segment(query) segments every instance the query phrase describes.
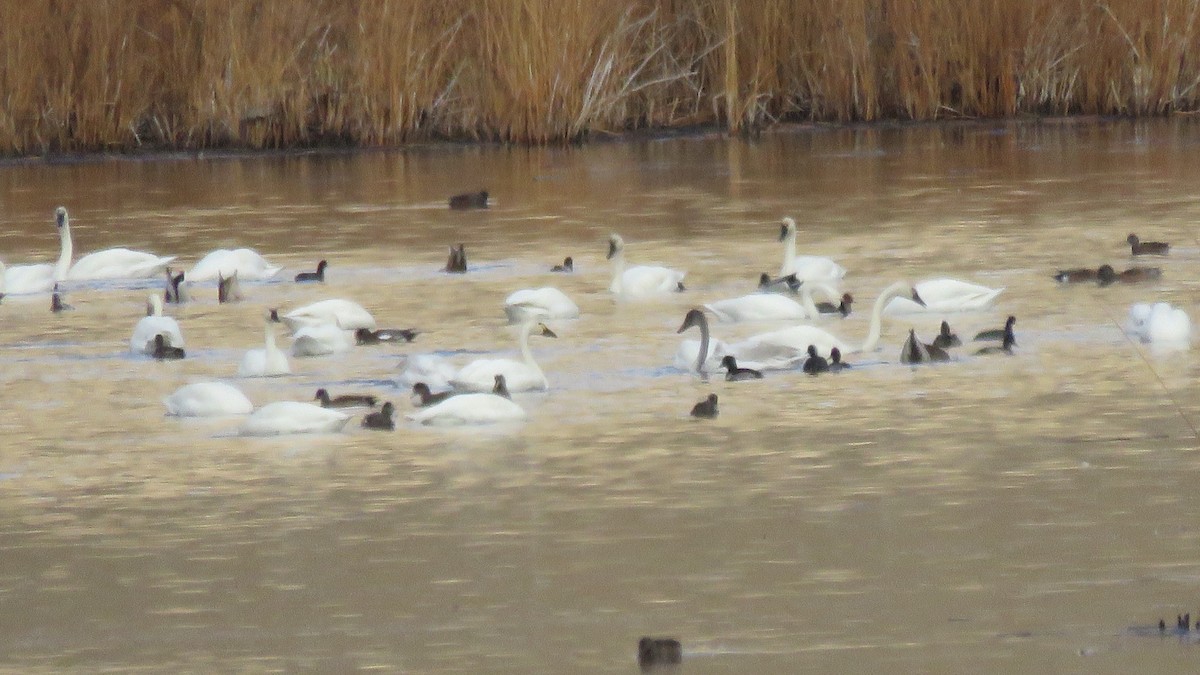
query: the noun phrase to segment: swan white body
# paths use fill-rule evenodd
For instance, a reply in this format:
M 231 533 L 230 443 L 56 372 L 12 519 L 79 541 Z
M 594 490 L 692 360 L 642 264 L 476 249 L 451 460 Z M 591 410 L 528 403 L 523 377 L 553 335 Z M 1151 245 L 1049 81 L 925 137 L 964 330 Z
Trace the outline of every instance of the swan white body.
M 526 414 L 522 407 L 505 397 L 489 393 L 468 393 L 451 397 L 437 404 L 416 411 L 407 415 L 408 419 L 422 424 L 446 426 L 487 424 L 525 420 Z
M 170 415 L 185 417 L 205 417 L 250 414 L 253 410 L 253 405 L 241 390 L 231 385 L 220 382 L 201 382 L 183 386 L 162 400 Z
M 343 330 L 335 324 L 325 324 L 301 327 L 293 334 L 292 355 L 299 357 L 327 355 L 347 351 L 353 348 L 355 343 L 352 332 Z
M 547 378 L 534 359 L 529 346 L 529 338 L 534 329 L 542 325 L 530 320 L 521 326 L 519 334 L 519 346 L 522 357 L 521 361 L 510 359 L 478 359 L 466 365 L 456 373 L 449 383 L 454 389 L 463 391 L 490 392 L 495 385 L 495 375 L 504 375 L 509 392 L 536 390 L 544 390 L 548 388 Z
M 545 287 L 537 289 L 523 289 L 510 294 L 505 301 L 505 311 L 510 323 L 522 323 L 535 320 L 568 319 L 578 318 L 580 312 L 578 307 L 564 292 L 552 287 Z
M 238 374 L 244 377 L 265 377 L 285 375 L 291 372 L 286 354 L 277 348 L 273 328 L 269 319 L 265 326 L 265 349 L 254 349 L 247 351 L 240 364 Z
M 704 305 L 722 322 L 733 322 L 783 320 L 799 320 L 815 318 L 818 313 L 814 306 L 812 314 L 798 302 L 782 295 L 774 293 L 754 293 L 740 297 L 718 301 Z
M 678 291 L 686 272 L 660 266 L 637 266 L 626 268 L 623 239 L 614 233 L 610 238 L 610 249 L 609 254 L 612 270 L 612 280 L 609 288 L 610 292 L 619 297 L 629 299 L 659 295 Z
M 699 357 L 702 341 L 698 340 L 683 340 L 677 349 L 674 357 L 673 364 L 676 368 L 696 372 L 696 368 Z M 711 339 L 704 365 L 705 371 L 717 370 L 720 366 L 722 358 L 729 354 L 728 347 L 724 342 L 716 339 Z M 752 366 L 756 369 L 763 369 L 756 366 Z
M 329 299 L 310 304 L 293 310 L 280 316 L 280 320 L 288 326 L 289 330 L 294 332 L 305 326 L 313 326 L 323 324 L 334 324 L 342 329 L 352 331 L 361 328 L 376 329 L 376 323 L 372 315 L 358 303 L 343 299 Z
M 1142 342 L 1160 346 L 1166 346 L 1186 348 L 1190 345 L 1190 317 L 1181 309 L 1175 308 L 1164 301 L 1153 305 L 1139 303 L 1132 306 L 1129 313 L 1129 332 Z
M 130 352 L 150 355 L 155 351 L 155 336 L 162 333 L 171 347 L 184 347 L 184 340 L 177 322 L 173 317 L 162 316 L 163 306 L 161 297 L 157 294 L 150 294 L 149 303 L 152 309 L 150 314 L 140 319 L 134 328 L 130 341 Z
M 313 433 L 328 433 L 340 431 L 350 418 L 348 414 L 309 403 L 289 401 L 277 401 L 265 405 L 252 413 L 245 421 L 240 430 L 241 435 L 262 436 Z
M 451 387 L 450 382 L 458 372 L 458 368 L 445 358 L 436 355 L 426 354 L 411 355 L 407 358 L 405 371 L 398 377 L 399 386 L 404 387 L 409 387 L 419 382 L 425 382 L 432 390 L 447 389 Z
M 797 227 L 795 221 L 789 217 L 785 217 L 783 221 L 781 239 L 784 243 L 784 258 L 780 271 L 780 276 L 795 274 L 797 279 L 801 281 L 837 281 L 845 277 L 846 269 L 827 257 L 813 256 L 797 256 L 796 251 Z
M 69 241 L 69 230 L 65 208 L 60 213 L 56 210 L 56 226 L 60 241 L 60 255 L 56 264 L 47 263 L 9 266 L 3 272 L 4 293 L 13 294 L 29 294 L 51 292 L 56 282 L 66 279 L 70 268 L 72 250 Z
M 73 255 L 73 245 L 67 211 L 64 207 L 57 207 L 56 217 L 60 235 L 60 261 L 54 273 L 58 280 L 98 280 L 128 278 L 144 278 L 161 275 L 174 256 L 162 257 L 149 253 L 119 247 L 93 252 L 82 257 L 67 269 L 64 269 L 63 261 L 70 261 Z
M 194 281 L 207 281 L 217 279 L 219 275 L 228 278 L 236 272 L 239 280 L 268 280 L 282 270 L 282 266 L 273 266 L 257 252 L 246 247 L 238 249 L 217 249 L 206 254 L 187 274 L 188 279 Z
M 923 281 L 915 284 L 915 290 L 925 304 L 924 307 L 909 297 L 895 297 L 885 309 L 885 314 L 922 313 L 938 313 L 983 310 L 991 307 L 1004 288 L 995 289 L 954 279 L 943 278 Z
M 729 351 L 736 357 L 739 364 L 743 362 L 785 362 L 790 360 L 794 363 L 806 359 L 808 345 L 815 346 L 819 355 L 827 359 L 833 347 L 837 347 L 842 354 L 872 351 L 877 348 L 881 333 L 883 308 L 888 301 L 903 294 L 911 294 L 912 289 L 905 282 L 897 282 L 884 289 L 873 306 L 868 334 L 861 347 L 852 346 L 831 333 L 815 326 L 800 325 L 760 334 L 728 346 Z

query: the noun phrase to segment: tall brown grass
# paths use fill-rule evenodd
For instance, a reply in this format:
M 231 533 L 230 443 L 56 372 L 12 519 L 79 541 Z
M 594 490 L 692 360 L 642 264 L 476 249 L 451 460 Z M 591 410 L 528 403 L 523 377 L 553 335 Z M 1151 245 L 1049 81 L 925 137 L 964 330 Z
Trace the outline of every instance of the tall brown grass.
M 1200 107 L 1200 0 L 336 0 L 13 0 L 0 3 L 0 152 L 7 154 L 149 148 L 278 147 L 324 144 L 387 145 L 432 138 L 488 139 L 508 142 L 557 143 L 636 128 L 718 123 L 734 131 L 788 119 L 840 121 L 1087 113 L 1153 116 Z

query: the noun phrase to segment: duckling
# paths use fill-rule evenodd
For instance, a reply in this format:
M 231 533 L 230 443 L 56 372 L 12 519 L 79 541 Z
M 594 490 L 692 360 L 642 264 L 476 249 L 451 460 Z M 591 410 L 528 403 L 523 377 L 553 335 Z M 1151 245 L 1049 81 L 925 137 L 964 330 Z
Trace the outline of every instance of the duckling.
M 166 285 L 164 293 L 164 299 L 166 303 L 177 304 L 181 304 L 191 300 L 184 281 L 185 273 L 181 270 L 176 276 L 173 272 L 171 267 L 165 267 Z
M 443 270 L 448 273 L 465 273 L 467 270 L 467 264 L 464 244 L 459 243 L 457 247 L 451 246 L 447 264 Z
M 828 314 L 839 313 L 844 318 L 848 316 L 851 312 L 851 306 L 854 300 L 850 293 L 844 293 L 838 305 L 834 305 L 829 302 L 822 302 L 816 303 L 817 310 L 823 314 Z
M 809 345 L 807 350 L 808 356 L 804 363 L 802 370 L 806 373 L 814 376 L 830 370 L 830 366 L 827 360 L 818 354 L 815 345 Z
M 310 282 L 324 283 L 325 279 L 325 270 L 328 265 L 327 260 L 321 259 L 317 265 L 315 272 L 302 272 L 296 275 L 294 279 L 296 283 L 312 283 Z
M 51 303 L 51 312 L 56 313 L 74 309 L 74 307 L 64 302 L 57 283 L 55 283 L 53 287 Z
M 416 382 L 412 388 L 412 404 L 416 407 L 426 407 L 443 401 L 458 393 L 453 391 L 445 391 L 437 393 L 433 393 L 428 385 L 424 382 Z
M 1098 269 L 1098 277 L 1100 286 L 1107 286 L 1117 282 L 1126 283 L 1134 283 L 1153 280 L 1161 278 L 1162 272 L 1160 268 L 1134 267 L 1118 273 L 1109 265 L 1105 264 Z
M 638 649 L 638 660 L 640 668 L 645 671 L 667 665 L 676 665 L 682 662 L 682 647 L 679 640 L 672 638 L 659 638 L 643 637 L 639 640 Z
M 366 328 L 358 328 L 355 332 L 355 336 L 357 345 L 373 345 L 383 343 L 392 343 L 409 342 L 413 341 L 418 334 L 417 329 L 383 329 L 373 330 Z
M 758 287 L 760 291 L 769 292 L 787 292 L 796 293 L 802 284 L 794 273 L 779 278 L 773 279 L 765 271 L 760 275 Z
M 384 403 L 380 410 L 369 414 L 364 417 L 361 423 L 362 427 L 370 429 L 392 431 L 395 427 L 393 418 L 394 410 L 394 404 L 389 401 Z
M 1016 344 L 1015 339 L 1015 335 L 1012 328 L 1013 322 L 1006 322 L 1005 332 L 1004 332 L 1001 346 L 993 345 L 982 348 L 976 351 L 976 355 L 984 355 L 1001 353 L 1011 355 L 1013 354 L 1013 348 Z
M 706 399 L 695 404 L 692 409 L 690 414 L 694 417 L 708 419 L 714 418 L 719 414 L 718 405 L 718 398 L 716 394 L 710 394 Z
M 511 400 L 511 395 L 507 388 L 505 376 L 502 374 L 496 374 L 494 378 L 495 382 L 492 393 L 495 395 Z
M 155 336 L 154 343 L 154 349 L 151 355 L 157 360 L 175 360 L 185 358 L 185 354 L 184 349 L 171 346 L 164 335 L 160 333 Z
M 489 193 L 485 190 L 481 190 L 477 192 L 458 194 L 449 198 L 449 208 L 456 210 L 479 209 L 488 208 Z
M 1060 270 L 1055 274 L 1053 278 L 1060 283 L 1069 284 L 1096 281 L 1099 277 L 1098 270 L 1087 268 L 1072 268 L 1074 269 Z
M 569 273 L 573 272 L 573 259 L 571 256 L 567 256 L 561 265 L 556 265 L 551 268 L 551 272 L 564 273 Z
M 331 398 L 328 392 L 325 388 L 319 388 L 316 392 L 314 399 L 320 402 L 321 407 L 328 408 L 332 408 L 355 407 L 359 406 L 374 407 L 377 402 L 377 397 L 373 395 L 353 394 L 339 396 Z
M 910 329 L 910 333 L 902 348 L 901 355 L 901 362 L 907 364 L 915 364 L 931 362 L 948 361 L 950 355 L 942 348 L 921 342 L 916 336 L 914 329 Z
M 933 345 L 944 350 L 952 347 L 959 346 L 963 343 L 956 334 L 952 333 L 947 321 L 943 320 L 941 323 L 939 335 L 934 338 Z
M 1163 242 L 1141 242 L 1139 238 L 1136 234 L 1132 233 L 1128 235 L 1127 240 L 1131 247 L 1131 254 L 1136 256 L 1148 254 L 1159 255 L 1167 255 L 1169 250 L 1170 244 Z
M 240 288 L 236 269 L 230 277 L 225 277 L 218 272 L 218 298 L 219 304 L 231 303 L 243 301 L 244 297 Z
M 727 369 L 726 378 L 727 381 L 740 381 L 756 379 L 762 379 L 763 375 L 760 371 L 747 368 L 738 368 L 734 355 L 726 355 L 721 362 L 721 366 Z
M 1007 317 L 1004 327 L 999 329 L 990 329 L 977 333 L 973 339 L 975 341 L 1003 340 L 1007 334 L 1012 332 L 1016 321 L 1015 316 L 1011 315 Z
M 833 347 L 830 352 L 829 367 L 829 371 L 834 373 L 839 372 L 845 369 L 851 368 L 851 364 L 846 363 L 842 361 L 842 355 L 839 348 Z

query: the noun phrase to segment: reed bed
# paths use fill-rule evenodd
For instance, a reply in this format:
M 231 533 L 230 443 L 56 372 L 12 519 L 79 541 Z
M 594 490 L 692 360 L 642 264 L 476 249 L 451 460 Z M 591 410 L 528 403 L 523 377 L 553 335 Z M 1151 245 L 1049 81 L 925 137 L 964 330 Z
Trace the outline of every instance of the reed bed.
M 0 152 L 7 154 L 160 148 L 276 148 L 327 144 L 381 146 L 430 139 L 477 139 L 524 143 L 561 143 L 640 128 L 717 124 L 736 132 L 786 120 L 850 121 L 889 118 L 912 120 L 1045 114 L 1161 115 L 1200 108 L 1199 0 L 629 0 L 91 0 L 25 0 L 0 3 Z

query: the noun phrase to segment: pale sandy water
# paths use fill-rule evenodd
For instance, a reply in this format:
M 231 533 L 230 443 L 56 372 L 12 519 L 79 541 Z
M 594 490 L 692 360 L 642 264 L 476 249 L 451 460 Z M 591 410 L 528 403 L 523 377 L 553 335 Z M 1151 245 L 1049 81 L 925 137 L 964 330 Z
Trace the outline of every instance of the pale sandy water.
M 274 284 L 246 284 L 246 303 L 218 307 L 212 285 L 199 286 L 197 303 L 168 310 L 181 321 L 190 358 L 162 364 L 127 355 L 129 334 L 155 281 L 71 289 L 72 313 L 50 315 L 45 295 L 0 303 L 0 665 L 9 671 L 634 672 L 640 635 L 675 635 L 684 642 L 684 672 L 1187 672 L 1200 655 L 1186 640 L 1138 637 L 1129 628 L 1200 611 L 1196 358 L 1193 352 L 1155 353 L 1120 331 L 1130 303 L 1166 299 L 1198 317 L 1200 128 L 1188 121 L 794 130 L 749 141 L 699 137 L 550 150 L 447 148 L 394 153 L 14 166 L 0 169 L 0 256 L 6 263 L 51 261 L 58 255 L 51 214 L 59 203 L 70 207 L 77 253 L 120 244 L 177 256 L 185 269 L 213 247 L 252 246 L 286 268 Z M 954 363 L 913 369 L 896 362 L 909 326 L 931 338 L 942 315 L 885 320 L 882 348 L 837 377 L 772 372 L 760 383 L 703 382 L 670 366 L 685 310 L 752 290 L 757 273 L 779 269 L 778 218 L 791 214 L 801 223 L 801 252 L 832 256 L 850 270 L 844 285 L 859 301 L 851 318 L 821 323 L 850 342 L 862 340 L 874 295 L 892 281 L 950 276 L 1006 289 L 993 310 L 945 316 L 962 336 L 1017 315 L 1018 356 L 984 358 L 959 349 Z M 316 387 L 377 393 L 409 412 L 408 393 L 392 386 L 402 354 L 442 353 L 462 364 L 480 354 L 515 349 L 500 306 L 511 290 L 555 284 L 583 308 L 580 320 L 554 322 L 558 340 L 533 339 L 551 391 L 516 396 L 531 418 L 517 428 L 365 432 L 354 419 L 344 434 L 272 439 L 236 438 L 237 420 L 183 421 L 165 417 L 161 398 L 186 382 L 216 378 L 238 383 L 255 403 L 309 399 Z M 360 348 L 341 356 L 292 361 L 294 376 L 260 381 L 234 378 L 242 352 L 261 345 L 261 312 L 333 296 L 358 300 L 384 325 L 424 330 L 412 346 Z M 614 304 L 607 291 L 606 236 L 616 230 L 627 238 L 629 260 L 687 268 L 688 291 L 654 303 Z M 1169 255 L 1161 283 L 1109 288 L 1056 286 L 1049 276 L 1060 267 L 1134 264 L 1123 241 L 1130 231 L 1175 243 Z M 446 195 L 487 186 L 495 201 L 488 212 L 449 212 Z M 462 277 L 439 274 L 448 244 L 464 241 L 473 271 Z M 324 256 L 332 263 L 325 286 L 296 286 L 289 279 Z M 697 422 L 686 412 L 710 391 L 721 395 L 720 418 Z M 729 341 L 776 326 L 713 324 L 714 335 Z M 572 254 L 578 271 L 566 277 L 545 270 Z

